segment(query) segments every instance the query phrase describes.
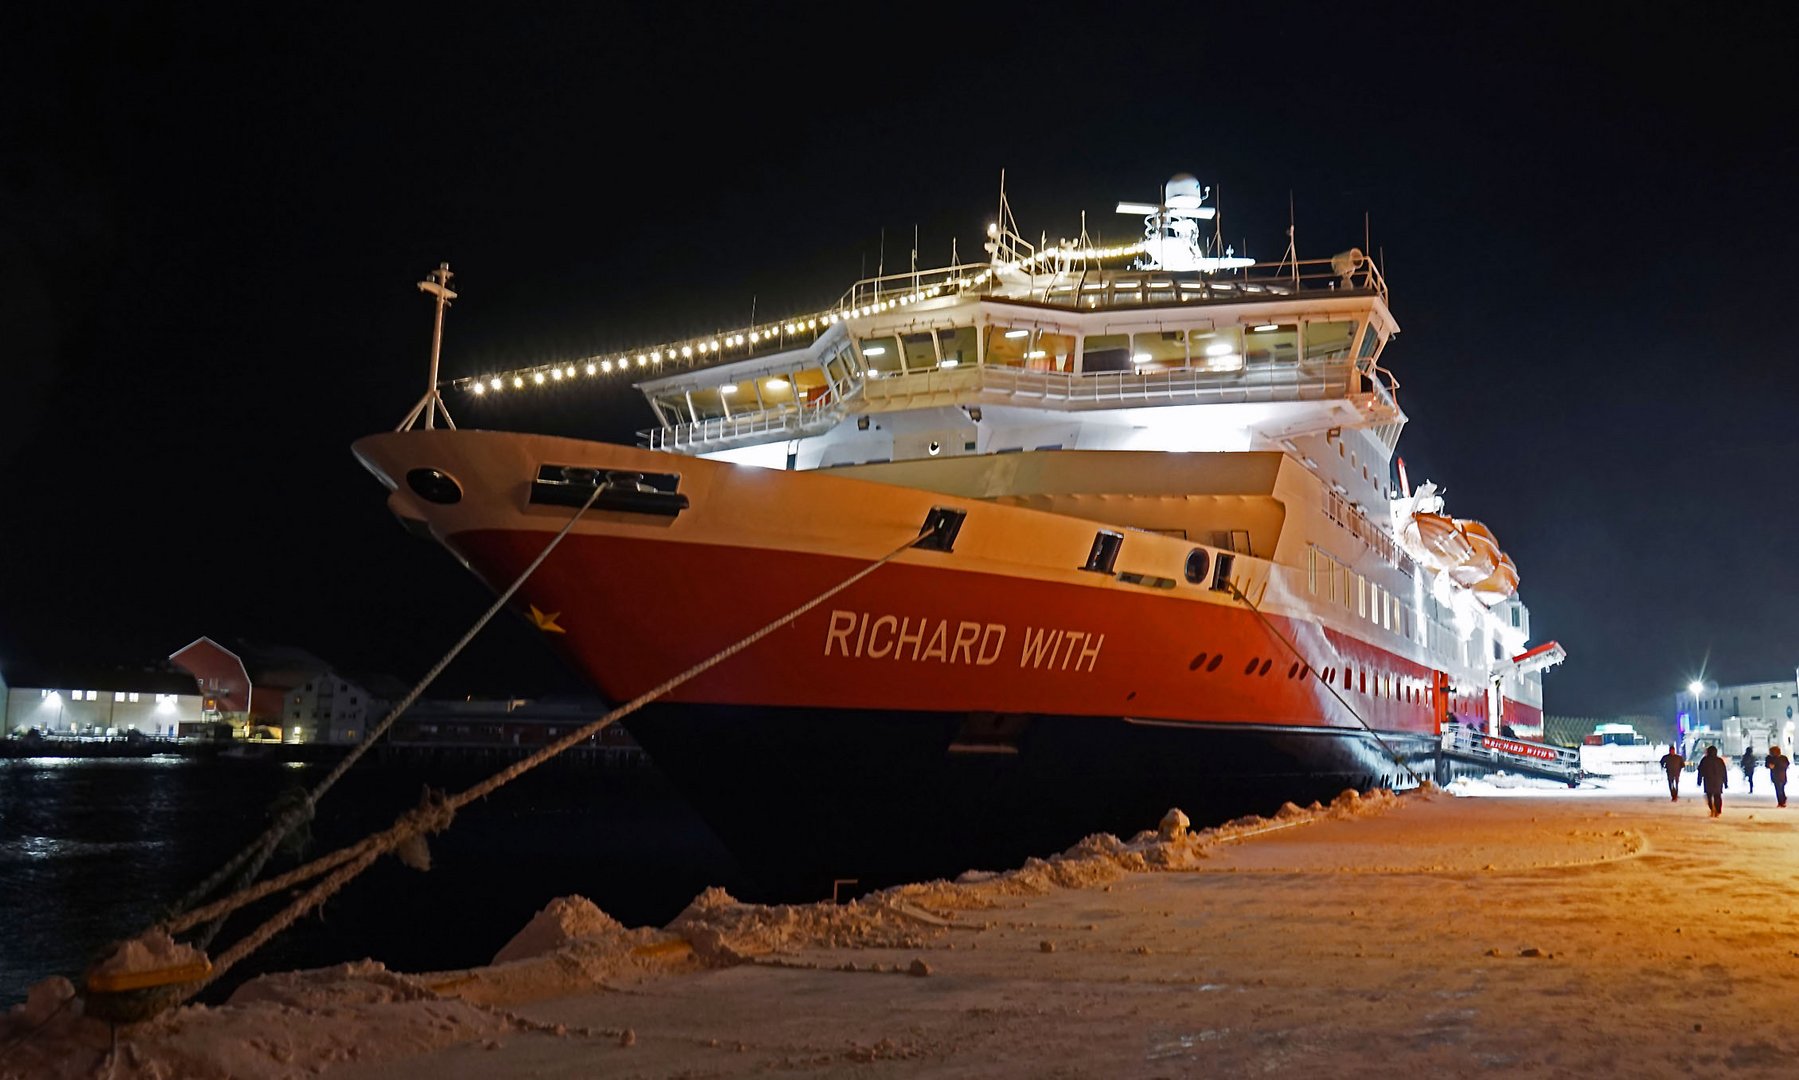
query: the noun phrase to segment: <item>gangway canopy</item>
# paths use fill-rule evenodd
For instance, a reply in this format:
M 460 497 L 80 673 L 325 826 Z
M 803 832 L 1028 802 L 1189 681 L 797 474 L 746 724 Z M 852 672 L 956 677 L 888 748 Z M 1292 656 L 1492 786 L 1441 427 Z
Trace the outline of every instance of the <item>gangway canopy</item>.
M 1497 666 L 1493 673 L 1496 677 L 1507 674 L 1523 676 L 1549 668 L 1566 660 L 1566 651 L 1557 641 L 1549 641 L 1534 647 Z

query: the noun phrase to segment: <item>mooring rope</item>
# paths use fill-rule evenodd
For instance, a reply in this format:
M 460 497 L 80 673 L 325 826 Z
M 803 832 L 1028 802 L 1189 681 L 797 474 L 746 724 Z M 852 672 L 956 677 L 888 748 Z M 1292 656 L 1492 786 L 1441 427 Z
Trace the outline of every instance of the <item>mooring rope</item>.
M 171 935 L 224 916 L 273 893 L 323 875 L 328 875 L 220 955 L 205 978 L 147 993 L 133 1004 L 133 1019 L 145 1019 L 188 998 L 228 972 L 238 962 L 344 886 L 383 855 L 392 852 L 411 839 L 446 830 L 460 808 L 491 793 L 730 658 L 846 590 L 915 545 L 932 531 L 929 525 L 886 554 L 835 585 L 727 647 L 462 792 L 447 796 L 428 791 L 420 805 L 402 814 L 393 825 L 360 841 L 272 879 L 240 889 L 213 903 L 167 920 L 158 927 Z
M 302 800 L 277 817 L 264 832 L 173 905 L 171 910 L 178 916 L 194 907 L 236 873 L 238 888 L 255 879 L 287 833 L 312 816 L 322 797 L 388 730 L 504 606 L 569 533 L 583 514 L 594 504 L 604 487 L 597 476 L 593 491 L 573 515 L 467 632 L 386 715 Z M 205 948 L 222 925 L 216 922 L 198 936 L 198 947 Z M 186 926 L 197 925 L 197 920 L 185 922 Z
M 1234 598 L 1242 602 L 1263 623 L 1264 627 L 1287 647 L 1299 661 L 1303 668 L 1310 671 L 1389 756 L 1400 767 L 1421 787 L 1424 781 L 1365 720 L 1360 714 L 1338 691 L 1334 684 L 1323 677 L 1322 671 L 1311 663 L 1291 640 L 1276 627 L 1250 598 L 1240 590 L 1235 582 L 1227 579 L 1226 583 Z

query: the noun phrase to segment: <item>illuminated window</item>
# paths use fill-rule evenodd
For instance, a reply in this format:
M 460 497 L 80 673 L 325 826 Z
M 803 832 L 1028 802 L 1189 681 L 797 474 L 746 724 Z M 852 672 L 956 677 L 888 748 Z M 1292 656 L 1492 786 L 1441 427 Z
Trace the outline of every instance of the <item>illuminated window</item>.
M 1195 330 L 1191 332 L 1189 347 L 1194 368 L 1209 371 L 1237 371 L 1244 367 L 1242 332 L 1237 327 L 1218 330 Z
M 1264 365 L 1276 363 L 1295 363 L 1298 359 L 1298 327 L 1293 324 L 1260 324 L 1271 328 L 1263 329 L 1259 326 L 1251 326 L 1244 337 L 1246 362 L 1251 365 Z
M 1306 362 L 1344 360 L 1349 358 L 1356 329 L 1355 322 L 1307 322 L 1304 327 L 1304 345 L 1303 358 Z
M 125 692 L 114 692 L 114 703 L 120 703 L 125 702 L 126 698 Z
M 1188 349 L 1187 334 L 1183 331 L 1158 331 L 1134 334 L 1132 338 L 1132 364 L 1139 370 L 1164 370 L 1184 368 L 1188 363 Z
M 908 372 L 919 372 L 932 370 L 937 367 L 937 360 L 934 336 L 930 331 L 906 334 L 900 336 L 905 366 Z
M 966 326 L 949 329 L 938 329 L 937 334 L 939 352 L 944 362 L 955 360 L 959 366 L 973 366 L 977 361 L 977 336 L 974 326 Z
M 1083 340 L 1081 366 L 1082 372 L 1129 371 L 1133 369 L 1130 334 L 1107 334 L 1103 335 L 1089 335 Z
M 130 692 L 128 695 L 128 699 L 130 703 L 135 703 L 139 702 L 140 698 L 139 692 Z

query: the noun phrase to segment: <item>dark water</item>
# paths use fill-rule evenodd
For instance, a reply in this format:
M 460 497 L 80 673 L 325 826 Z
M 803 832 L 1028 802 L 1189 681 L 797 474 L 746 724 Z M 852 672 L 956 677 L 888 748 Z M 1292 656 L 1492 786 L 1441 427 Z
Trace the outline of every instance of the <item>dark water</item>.
M 451 830 L 431 840 L 432 870 L 420 874 L 386 858 L 243 964 L 206 996 L 214 1001 L 255 972 L 330 964 L 369 956 L 402 970 L 431 970 L 485 963 L 548 899 L 577 892 L 629 925 L 664 924 L 707 884 L 742 889 L 738 867 L 693 812 L 653 769 L 568 766 L 540 769 L 461 813 Z M 317 782 L 327 766 L 166 758 L 110 760 L 41 758 L 0 761 L 0 1005 L 20 999 L 28 985 L 52 973 L 76 976 L 107 943 L 142 929 L 183 893 L 257 834 L 280 791 Z M 490 763 L 476 766 L 360 766 L 345 777 L 323 803 L 306 857 L 315 857 L 391 822 L 396 812 L 415 803 L 424 785 L 457 791 L 498 767 Z M 264 907 L 227 923 L 221 944 L 254 923 Z M 271 871 L 294 865 L 293 855 L 273 861 Z

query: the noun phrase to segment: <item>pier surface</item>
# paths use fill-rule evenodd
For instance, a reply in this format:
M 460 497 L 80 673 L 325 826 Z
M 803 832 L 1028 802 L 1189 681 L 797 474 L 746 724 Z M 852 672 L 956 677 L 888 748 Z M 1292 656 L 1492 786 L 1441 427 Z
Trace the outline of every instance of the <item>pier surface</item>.
M 398 977 L 371 964 L 256 980 L 224 1008 L 192 1009 L 124 1033 L 115 1075 L 429 1077 L 746 1076 L 755 1074 L 992 1076 L 1405 1075 L 1482 1069 L 1501 1075 L 1795 1075 L 1799 1058 L 1799 810 L 1777 810 L 1767 794 L 1729 798 L 1724 818 L 1710 819 L 1696 794 L 1672 803 L 1646 785 L 1629 795 L 1459 799 L 1438 792 L 1255 823 L 1177 844 L 1091 845 L 1084 855 L 966 884 L 921 886 L 855 905 L 760 909 L 705 895 L 669 931 L 627 930 L 567 907 L 562 922 L 577 938 L 553 949 L 544 917 L 514 944 L 521 959 L 467 972 Z M 0 1073 L 87 1075 L 106 1047 L 91 1021 L 55 1024 L 0 1063 Z

